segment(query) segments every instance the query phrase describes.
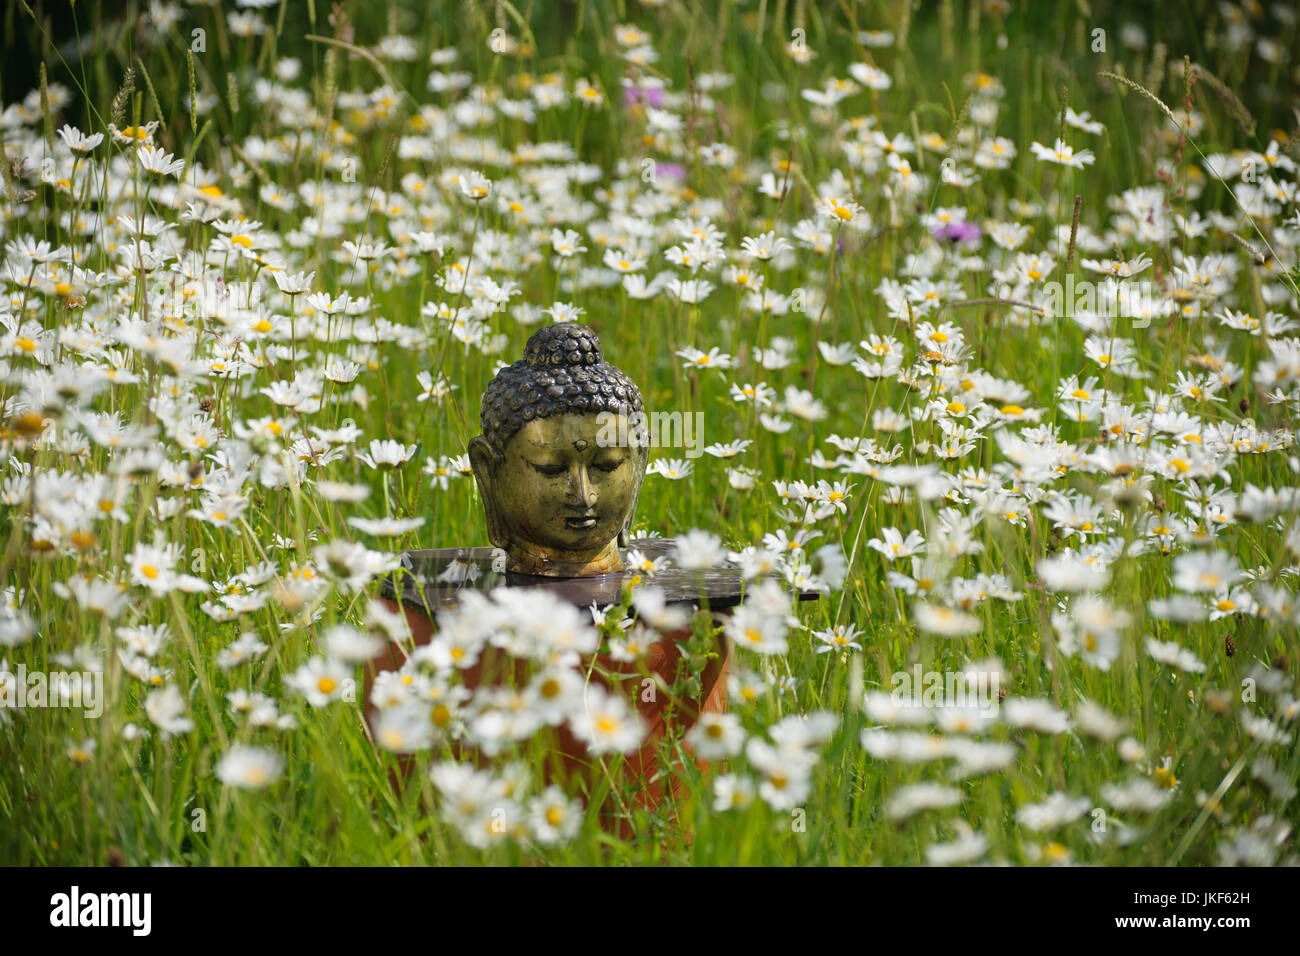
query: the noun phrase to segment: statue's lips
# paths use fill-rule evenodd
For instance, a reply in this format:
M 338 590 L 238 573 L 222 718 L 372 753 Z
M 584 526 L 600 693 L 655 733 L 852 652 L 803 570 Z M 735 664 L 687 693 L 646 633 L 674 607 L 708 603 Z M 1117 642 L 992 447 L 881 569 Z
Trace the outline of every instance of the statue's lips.
M 593 528 L 597 522 L 597 516 L 593 513 L 583 513 L 585 514 L 571 515 L 564 518 L 566 527 L 576 530 L 581 530 Z

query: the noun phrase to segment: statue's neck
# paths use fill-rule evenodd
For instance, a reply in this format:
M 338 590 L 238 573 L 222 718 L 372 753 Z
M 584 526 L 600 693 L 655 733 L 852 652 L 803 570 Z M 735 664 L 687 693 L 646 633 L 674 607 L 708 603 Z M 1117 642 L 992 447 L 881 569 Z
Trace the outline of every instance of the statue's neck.
M 553 577 L 583 577 L 618 572 L 626 569 L 615 538 L 598 552 L 587 554 L 568 554 L 561 556 L 536 551 L 526 545 L 516 544 L 508 548 L 506 567 L 507 572 Z

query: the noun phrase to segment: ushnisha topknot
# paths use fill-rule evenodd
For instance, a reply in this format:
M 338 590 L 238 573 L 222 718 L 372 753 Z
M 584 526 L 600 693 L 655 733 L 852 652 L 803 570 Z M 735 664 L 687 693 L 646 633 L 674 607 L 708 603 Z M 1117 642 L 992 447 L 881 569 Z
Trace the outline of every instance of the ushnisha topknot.
M 598 337 L 590 327 L 574 323 L 560 323 L 537 330 L 527 341 L 522 359 L 500 370 L 483 392 L 480 419 L 483 434 L 496 453 L 503 454 L 506 443 L 528 422 L 570 413 L 579 414 L 606 412 L 628 415 L 644 411 L 643 401 L 638 388 L 624 372 L 605 361 Z

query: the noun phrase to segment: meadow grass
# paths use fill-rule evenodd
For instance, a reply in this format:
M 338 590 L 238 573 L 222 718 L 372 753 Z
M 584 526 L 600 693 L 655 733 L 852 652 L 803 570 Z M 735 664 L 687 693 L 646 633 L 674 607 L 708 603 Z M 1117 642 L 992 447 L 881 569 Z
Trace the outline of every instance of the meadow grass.
M 1189 4 L 1185 20 L 1073 3 L 802 3 L 338 4 L 282 2 L 250 13 L 226 6 L 73 6 L 74 26 L 10 10 L 4 44 L 37 48 L 49 80 L 6 118 L 3 557 L 5 669 L 102 671 L 105 711 L 94 720 L 69 707 L 0 712 L 0 859 L 7 863 L 356 864 L 543 863 L 833 864 L 959 862 L 1147 864 L 1274 863 L 1293 853 L 1297 644 L 1294 418 L 1296 273 L 1295 167 L 1260 168 L 1282 199 L 1242 191 L 1240 156 L 1295 156 L 1296 19 Z M 478 398 L 500 361 L 511 362 L 552 303 L 576 307 L 654 409 L 703 413 L 707 443 L 751 442 L 736 458 L 701 457 L 683 480 L 647 475 L 635 526 L 668 537 L 706 528 L 737 552 L 778 531 L 819 533 L 780 562 L 794 576 L 804 555 L 831 544 L 848 565 L 818 601 L 801 603 L 783 655 L 736 649 L 735 667 L 765 685 L 752 703 L 733 694 L 732 711 L 752 741 L 798 714 L 833 714 L 835 731 L 781 755 L 809 788 L 794 804 L 758 793 L 736 809 L 715 808 L 717 776 L 774 783 L 748 747 L 702 773 L 673 739 L 663 759 L 691 784 L 689 797 L 651 813 L 636 808 L 615 754 L 604 758 L 586 803 L 624 808 L 635 838 L 619 838 L 588 809 L 574 837 L 548 843 L 520 822 L 485 847 L 427 771 L 448 759 L 448 736 L 406 758 L 375 746 L 358 693 L 315 707 L 292 680 L 336 625 L 365 626 L 382 571 L 351 588 L 317 547 L 356 540 L 377 551 L 488 543 L 474 482 L 454 460 L 478 431 Z M 901 671 L 952 673 L 994 659 L 1006 700 L 987 727 L 891 728 L 881 701 Z M 1144 256 L 1158 291 L 1151 322 L 1040 314 L 1045 281 L 1099 281 L 1082 261 Z M 601 262 L 604 235 L 639 235 L 650 276 L 710 279 L 710 295 L 634 297 Z M 497 796 L 515 809 L 538 793 L 552 731 L 544 729 L 495 758 L 533 771 Z M 907 360 L 873 378 L 821 351 L 896 336 Z M 117 476 L 129 449 L 86 422 L 101 412 L 162 431 L 139 446 L 162 456 Z M 150 587 L 142 547 L 168 543 L 205 590 Z M 722 254 L 698 273 L 664 256 L 691 239 L 671 222 L 715 226 Z M 876 65 L 892 83 L 820 104 L 807 97 L 857 62 Z M 1242 586 L 1175 587 L 1176 560 L 1219 555 Z M 118 131 L 154 123 L 150 140 L 186 163 L 177 175 L 150 174 Z M 65 593 L 74 574 L 122 584 L 126 605 L 104 614 Z M 323 369 L 330 356 L 356 361 L 355 378 L 315 376 L 318 394 L 292 400 L 263 391 Z M 269 779 L 219 777 L 218 763 L 238 745 L 274 755 Z M 1080 422 L 1074 388 L 1106 394 L 1141 426 L 1107 434 L 1100 403 Z M 256 726 L 228 705 L 233 690 L 265 694 L 292 724 Z M 732 385 L 768 382 L 788 430 L 778 433 Z M 142 266 L 134 235 L 156 219 L 179 253 Z M 889 527 L 923 535 L 916 566 L 869 544 Z M 1030 145 L 1061 139 L 1096 156 L 1079 168 L 1034 158 Z M 118 628 L 165 625 L 161 647 L 127 660 Z M 741 240 L 772 230 L 795 248 L 768 261 L 740 256 Z M 962 775 L 955 749 L 977 740 L 1013 755 Z M 360 457 L 373 439 L 417 448 L 400 467 L 372 467 Z M 347 517 L 428 519 L 393 538 L 362 534 Z M 255 660 L 226 669 L 216 659 L 244 631 L 267 645 Z M 978 143 L 1001 135 L 1019 152 L 1005 168 L 974 163 Z M 13 243 L 22 236 L 71 249 L 88 276 Z M 936 209 L 981 228 L 969 245 L 936 237 Z M 1176 620 L 1150 605 L 1183 593 L 1216 619 Z M 110 134 L 84 158 L 62 146 L 56 127 Z M 813 632 L 855 627 L 860 648 L 819 653 Z M 1120 339 L 1132 346 L 1131 376 L 1085 346 Z M 1004 281 L 1019 252 L 1052 260 L 1040 276 Z M 576 229 L 588 250 L 572 258 L 554 252 L 550 230 Z M 837 457 L 830 436 L 874 438 L 880 452 Z M 1181 647 L 1198 666 L 1172 666 L 1151 654 L 1147 638 Z M 1018 249 L 990 240 L 990 221 L 1030 227 Z M 1070 563 L 1065 579 L 1104 571 L 1100 584 L 1063 583 L 1042 571 L 1045 558 Z M 359 505 L 322 495 L 322 479 L 370 489 Z M 470 169 L 491 179 L 491 196 L 476 202 L 458 188 Z M 789 365 L 765 368 L 752 351 L 788 339 Z M 313 272 L 309 291 L 281 294 L 272 275 Z M 465 274 L 515 285 L 501 308 Z M 814 516 L 772 482 L 810 482 Z M 210 203 L 231 229 L 183 215 L 186 202 Z M 125 379 L 78 391 L 83 363 Z M 891 293 L 882 281 L 941 283 L 936 295 Z M 850 482 L 843 510 L 815 488 L 818 479 Z M 686 348 L 734 356 L 734 368 L 681 358 Z M 430 90 L 430 72 L 467 74 L 467 86 Z M 391 243 L 373 265 L 343 240 Z M 1064 122 L 1066 106 L 1104 125 L 1095 135 Z M 353 316 L 334 312 L 343 291 L 368 303 Z M 422 371 L 455 389 L 422 399 Z M 749 288 L 720 278 L 723 262 L 741 267 Z M 220 496 L 205 498 L 204 472 L 222 472 Z M 945 183 L 947 158 L 978 182 Z M 902 430 L 880 428 L 881 408 L 903 413 Z M 168 716 L 161 690 L 175 687 L 183 713 Z M 1172 222 L 1218 214 L 1200 234 Z M 1123 723 L 1101 731 L 1087 701 Z M 737 464 L 756 476 L 752 490 L 728 477 Z M 233 580 L 269 561 L 264 580 Z M 868 143 L 856 167 L 845 144 Z M 763 195 L 764 172 L 784 195 Z

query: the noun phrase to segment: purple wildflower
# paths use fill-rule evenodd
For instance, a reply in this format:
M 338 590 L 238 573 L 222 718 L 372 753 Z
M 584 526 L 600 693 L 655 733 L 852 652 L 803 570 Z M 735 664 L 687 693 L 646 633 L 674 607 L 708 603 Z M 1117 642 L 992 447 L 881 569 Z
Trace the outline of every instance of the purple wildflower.
M 932 235 L 937 239 L 955 244 L 963 243 L 974 244 L 980 240 L 982 234 L 980 228 L 973 223 L 960 220 L 956 220 L 932 228 Z
M 661 108 L 664 101 L 664 90 L 660 87 L 650 87 L 644 88 L 632 85 L 624 86 L 623 100 L 625 108 L 641 103 L 656 108 Z

